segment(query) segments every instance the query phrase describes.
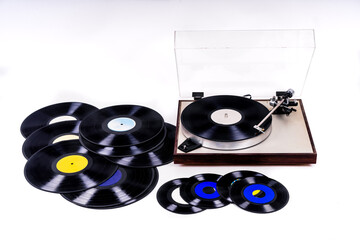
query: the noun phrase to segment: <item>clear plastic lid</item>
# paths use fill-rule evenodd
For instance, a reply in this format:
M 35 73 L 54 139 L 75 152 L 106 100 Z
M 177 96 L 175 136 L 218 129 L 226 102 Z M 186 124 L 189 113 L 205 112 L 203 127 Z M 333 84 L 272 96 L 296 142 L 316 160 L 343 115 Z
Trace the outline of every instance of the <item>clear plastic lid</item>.
M 251 94 L 253 98 L 268 98 L 274 95 L 276 91 L 292 88 L 295 92 L 294 98 L 300 97 L 304 86 L 315 48 L 314 30 L 253 30 L 249 31 L 175 31 L 175 50 L 180 96 L 184 98 L 192 98 L 192 92 L 204 92 L 205 96 L 220 95 L 240 95 Z

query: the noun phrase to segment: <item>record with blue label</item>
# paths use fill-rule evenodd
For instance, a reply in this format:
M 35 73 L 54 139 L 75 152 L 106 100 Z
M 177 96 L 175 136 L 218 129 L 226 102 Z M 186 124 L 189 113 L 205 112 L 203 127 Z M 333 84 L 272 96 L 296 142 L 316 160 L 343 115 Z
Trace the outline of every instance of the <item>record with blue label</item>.
M 188 182 L 180 187 L 180 194 L 183 199 L 191 205 L 201 208 L 209 209 L 214 208 L 218 208 L 223 207 L 229 204 L 227 200 L 221 197 L 217 190 L 217 181 L 220 179 L 221 175 L 207 173 L 205 174 L 200 174 L 190 177 Z
M 91 113 L 99 109 L 89 104 L 78 102 L 63 102 L 65 103 L 60 103 L 47 106 L 36 111 L 31 114 L 22 122 L 20 130 L 22 135 L 26 138 L 30 136 L 32 133 L 41 128 L 51 124 L 51 121 L 59 117 L 70 117 L 76 120 L 82 120 Z
M 232 201 L 229 195 L 229 190 L 231 186 L 234 182 L 242 179 L 247 177 L 256 176 L 260 176 L 264 177 L 266 176 L 262 174 L 254 171 L 242 170 L 238 170 L 240 171 L 234 171 L 226 174 L 221 177 L 218 181 L 217 186 L 217 190 L 221 196 L 230 202 L 232 202 Z
M 279 182 L 273 179 L 265 177 L 248 177 L 241 180 L 235 182 L 231 185 L 230 190 L 230 197 L 234 204 L 243 209 L 250 212 L 257 213 L 269 213 L 277 211 L 281 209 L 288 203 L 289 199 L 289 193 L 287 189 Z
M 187 178 L 178 178 L 167 182 L 160 187 L 157 193 L 157 200 L 160 205 L 165 209 L 171 212 L 181 214 L 192 214 L 204 211 L 205 209 L 200 208 L 189 204 L 185 204 L 177 202 L 172 196 L 172 194 L 175 190 L 188 183 L 189 179 Z
M 158 172 L 156 168 L 137 169 L 131 168 L 119 167 L 115 173 L 105 182 L 93 188 L 88 189 L 84 191 L 75 192 L 73 193 L 61 194 L 65 199 L 77 205 L 88 208 L 101 209 L 108 209 L 122 207 L 138 201 L 148 195 L 153 190 L 157 183 L 158 179 Z
M 134 105 L 118 105 L 101 109 L 87 116 L 80 124 L 80 131 L 81 137 L 94 144 L 105 147 L 121 147 L 138 145 L 148 141 L 152 141 L 158 134 L 161 134 L 164 127 L 164 121 L 162 117 L 158 112 L 146 107 Z
M 32 133 L 25 141 L 22 148 L 23 154 L 27 160 L 35 153 L 41 149 L 57 142 L 69 140 L 79 139 L 79 129 L 80 121 L 64 121 L 56 123 L 41 128 Z

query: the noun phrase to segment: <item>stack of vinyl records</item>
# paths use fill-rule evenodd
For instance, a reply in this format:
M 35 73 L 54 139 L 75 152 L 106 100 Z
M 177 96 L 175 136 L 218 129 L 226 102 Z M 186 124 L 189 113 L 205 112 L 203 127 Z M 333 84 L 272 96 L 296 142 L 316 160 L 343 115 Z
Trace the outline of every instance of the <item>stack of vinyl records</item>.
M 25 177 L 31 185 L 41 190 L 60 194 L 69 201 L 80 206 L 98 209 L 107 209 L 125 206 L 135 202 L 147 196 L 155 187 L 158 181 L 158 172 L 156 167 L 172 162 L 175 133 L 175 127 L 165 122 L 160 114 L 147 107 L 132 105 L 121 105 L 109 107 L 100 110 L 88 104 L 76 102 L 68 102 L 51 105 L 38 110 L 28 116 L 21 125 L 21 133 L 26 139 L 23 145 L 23 153 L 27 161 L 24 171 Z M 52 123 L 53 120 L 63 116 L 72 117 L 77 120 L 71 120 Z

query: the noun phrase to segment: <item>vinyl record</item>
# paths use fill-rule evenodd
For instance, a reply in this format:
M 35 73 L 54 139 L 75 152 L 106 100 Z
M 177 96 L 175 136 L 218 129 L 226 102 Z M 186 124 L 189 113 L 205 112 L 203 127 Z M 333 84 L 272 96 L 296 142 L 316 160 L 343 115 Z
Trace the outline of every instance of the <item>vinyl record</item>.
M 112 176 L 116 170 L 118 166 L 105 159 L 101 156 L 90 152 L 82 146 L 78 140 L 71 140 L 57 143 L 46 147 L 40 150 L 31 157 L 26 163 L 24 171 L 25 176 L 28 182 L 35 187 L 41 190 L 57 193 L 65 193 L 85 190 L 97 186 Z
M 83 120 L 80 126 L 80 133 L 83 138 L 92 143 L 107 147 L 117 147 L 137 145 L 151 140 L 160 133 L 164 125 L 164 121 L 161 115 L 152 109 L 145 107 L 133 105 L 119 105 L 102 109 L 91 114 Z
M 117 157 L 132 156 L 145 153 L 152 150 L 161 144 L 164 140 L 167 134 L 167 131 L 165 126 L 161 129 L 160 133 L 155 136 L 151 141 L 147 141 L 139 144 L 137 145 L 118 147 L 106 147 L 95 144 L 87 140 L 83 137 L 80 134 L 80 140 L 81 144 L 89 150 L 95 153 L 105 156 L 113 157 Z
M 248 177 L 241 180 L 234 182 L 230 188 L 230 198 L 232 199 L 233 203 L 244 210 L 256 213 L 270 213 L 279 210 L 285 206 L 288 202 L 289 198 L 289 194 L 286 188 L 282 184 L 275 180 L 265 177 Z
M 22 148 L 23 154 L 27 160 L 35 153 L 44 147 L 56 143 L 53 141 L 59 142 L 62 140 L 71 140 L 79 138 L 79 129 L 80 121 L 63 121 L 46 126 L 39 129 L 32 133 L 25 141 Z
M 141 199 L 150 193 L 156 185 L 158 180 L 158 172 L 156 168 L 139 169 L 119 167 L 113 176 L 99 186 L 78 192 L 63 194 L 62 195 L 65 199 L 75 204 L 83 207 L 101 209 L 107 209 L 121 207 L 131 204 Z
M 160 205 L 165 209 L 171 212 L 177 213 L 180 214 L 192 214 L 204 211 L 204 209 L 188 204 L 184 204 L 177 202 L 173 199 L 172 194 L 174 190 L 182 186 L 183 185 L 188 183 L 188 179 L 186 178 L 178 178 L 180 179 L 175 179 L 167 182 L 160 187 L 157 193 L 157 200 Z
M 222 176 L 215 174 L 200 174 L 190 177 L 188 182 L 180 187 L 180 194 L 183 199 L 190 204 L 197 207 L 202 208 L 208 209 L 215 208 L 219 208 L 225 206 L 229 204 L 229 202 L 222 198 L 216 189 L 217 181 Z
M 32 133 L 37 130 L 45 126 L 49 125 L 52 120 L 58 117 L 69 116 L 73 117 L 77 120 L 81 120 L 85 118 L 89 114 L 99 109 L 91 105 L 79 102 L 64 102 L 66 103 L 61 103 L 50 105 L 46 107 L 40 109 L 29 115 L 22 123 L 20 130 L 23 136 L 26 138 Z
M 270 111 L 262 104 L 248 98 L 236 96 L 211 96 L 195 101 L 186 107 L 182 112 L 181 117 L 181 121 L 186 137 L 193 137 L 205 147 L 213 148 L 217 149 L 218 147 L 226 149 L 238 149 L 248 147 L 257 144 L 265 139 L 271 131 L 268 131 L 266 135 L 262 134 L 253 127 L 260 123 Z M 269 129 L 271 129 L 271 116 L 262 126 L 265 132 Z M 260 137 L 247 142 L 243 141 L 256 137 Z
M 145 153 L 137 155 L 132 156 L 118 157 L 120 158 L 112 157 L 105 157 L 110 161 L 122 166 L 134 167 L 135 168 L 154 167 L 164 165 L 169 163 L 173 161 L 173 156 L 175 137 L 175 132 L 176 128 L 173 125 L 166 123 L 167 134 L 165 140 L 155 149 Z
M 266 176 L 260 173 L 252 171 L 243 170 L 241 171 L 234 171 L 224 175 L 218 180 L 217 185 L 217 190 L 220 195 L 225 199 L 230 202 L 232 202 L 232 201 L 229 195 L 229 189 L 234 182 L 242 179 L 248 177 L 257 176 L 266 177 Z

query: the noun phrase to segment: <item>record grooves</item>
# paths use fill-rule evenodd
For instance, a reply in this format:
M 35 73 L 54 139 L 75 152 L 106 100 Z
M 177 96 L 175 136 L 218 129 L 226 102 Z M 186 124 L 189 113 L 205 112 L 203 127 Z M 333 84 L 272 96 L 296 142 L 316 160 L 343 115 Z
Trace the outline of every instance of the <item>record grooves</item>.
M 157 193 L 157 200 L 160 205 L 168 211 L 180 214 L 192 214 L 204 211 L 204 209 L 188 204 L 184 204 L 177 202 L 173 199 L 172 194 L 174 190 L 188 183 L 188 179 L 186 178 L 181 178 L 177 179 L 174 179 L 170 181 L 167 182 L 160 187 Z
M 167 134 L 165 139 L 159 146 L 152 150 L 148 152 L 142 154 L 130 156 L 120 157 L 119 158 L 115 157 L 105 157 L 110 161 L 122 166 L 132 167 L 136 168 L 153 167 L 164 165 L 169 163 L 173 161 L 173 153 L 175 141 L 175 135 L 176 127 L 170 124 L 165 123 L 167 131 L 166 130 Z
M 26 163 L 24 171 L 25 177 L 30 184 L 41 190 L 57 193 L 64 193 L 80 191 L 94 187 L 100 184 L 110 178 L 116 170 L 118 166 L 98 155 L 94 154 L 85 149 L 78 140 L 72 140 L 70 141 L 64 141 L 46 147 L 35 153 Z
M 232 202 L 232 201 L 229 195 L 229 190 L 231 186 L 234 182 L 242 179 L 248 177 L 255 177 L 253 176 L 260 177 L 266 177 L 262 174 L 257 172 L 251 171 L 244 170 L 240 171 L 234 171 L 224 175 L 218 180 L 217 185 L 217 189 L 220 195 L 225 199 L 230 202 Z
M 223 207 L 229 204 L 229 202 L 222 198 L 219 194 L 216 189 L 216 185 L 218 180 L 221 176 L 216 174 L 199 174 L 189 178 L 188 182 L 180 187 L 180 194 L 183 199 L 190 204 L 197 207 L 202 208 L 210 209 L 211 208 L 218 208 Z
M 113 176 L 103 183 L 98 186 L 82 191 L 72 193 L 62 194 L 65 199 L 77 205 L 88 208 L 105 209 L 126 206 L 139 200 L 151 192 L 155 186 L 158 180 L 158 172 L 156 168 L 139 169 L 119 167 Z
M 164 126 L 164 121 L 161 115 L 152 109 L 145 107 L 133 105 L 119 105 L 101 109 L 87 116 L 82 122 L 80 126 L 80 131 L 81 137 L 92 143 L 102 146 L 109 147 L 119 147 L 137 145 L 152 140 L 156 135 L 161 133 L 161 131 Z
M 131 146 L 113 147 L 110 146 L 106 147 L 95 144 L 89 141 L 85 138 L 80 135 L 80 141 L 82 144 L 84 146 L 89 150 L 95 153 L 106 156 L 113 157 L 118 157 L 131 156 L 145 153 L 155 148 L 164 141 L 165 138 L 167 134 L 167 131 L 165 125 L 161 130 L 151 141 L 147 141 L 136 145 Z
M 230 197 L 234 203 L 234 204 L 243 209 L 255 213 L 269 213 L 277 211 L 284 207 L 288 203 L 289 199 L 289 194 L 286 188 L 282 184 L 275 180 L 265 177 L 248 177 L 241 180 L 237 181 L 233 183 L 230 189 Z M 259 195 L 253 192 L 259 192 L 263 193 Z
M 244 97 L 225 95 L 219 96 L 215 96 L 203 98 L 195 101 L 190 104 L 182 111 L 180 119 L 182 126 L 182 132 L 186 137 L 194 140 L 207 148 L 227 150 L 240 149 L 253 146 L 265 140 L 271 132 L 271 124 L 272 120 L 271 115 L 262 125 L 264 131 L 264 135 L 253 127 L 261 122 L 270 111 L 265 106 L 253 100 Z
M 49 125 L 50 121 L 57 117 L 66 116 L 72 116 L 77 120 L 81 120 L 83 119 L 92 112 L 98 110 L 97 108 L 91 105 L 79 102 L 63 102 L 65 103 L 60 103 L 47 106 L 36 111 L 31 114 L 22 122 L 20 130 L 22 135 L 26 138 L 32 133 L 37 130 L 45 126 Z
M 67 135 L 71 136 L 77 136 L 78 139 L 80 121 L 63 121 L 46 126 L 37 130 L 30 135 L 25 141 L 22 148 L 24 157 L 28 159 L 35 153 L 44 147 L 53 144 L 54 140 L 60 137 L 63 137 Z

